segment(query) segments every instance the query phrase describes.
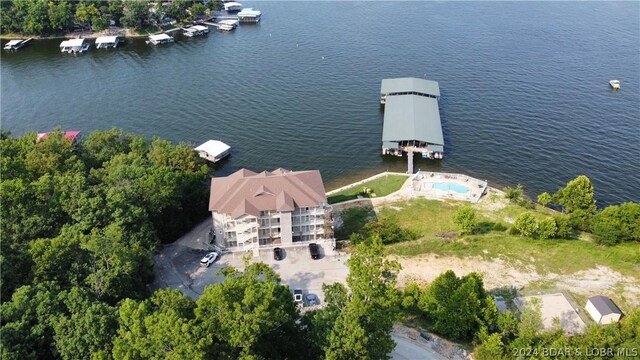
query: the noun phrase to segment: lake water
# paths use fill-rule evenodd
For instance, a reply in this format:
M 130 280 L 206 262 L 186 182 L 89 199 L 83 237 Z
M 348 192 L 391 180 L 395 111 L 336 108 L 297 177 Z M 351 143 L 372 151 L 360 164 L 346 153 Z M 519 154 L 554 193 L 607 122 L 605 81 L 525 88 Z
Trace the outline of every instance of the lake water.
M 382 170 L 406 171 L 406 158 L 382 157 L 380 152 L 383 115 L 379 106 L 379 89 L 382 78 L 414 76 L 439 81 L 442 96 L 440 106 L 445 142 L 444 161 L 415 160 L 415 169 L 465 173 L 488 181 L 494 187 L 522 183 L 531 195 L 556 189 L 581 173 L 592 178 L 600 205 L 640 199 L 640 2 L 246 2 L 263 11 L 263 21 L 258 25 L 243 25 L 233 33 L 212 32 L 207 38 L 178 38 L 174 44 L 157 48 L 145 45 L 143 40 L 130 40 L 117 50 L 97 50 L 93 46 L 87 54 L 76 56 L 59 53 L 59 40 L 36 41 L 17 53 L 1 54 L 1 127 L 17 136 L 29 131 L 48 131 L 59 125 L 63 129 L 87 131 L 117 127 L 132 132 L 198 145 L 208 139 L 220 139 L 232 146 L 232 156 L 218 167 L 217 174 L 227 174 L 243 166 L 257 171 L 282 167 L 293 169 L 320 169 L 328 189 Z M 621 90 L 612 92 L 607 82 L 612 79 L 621 80 Z

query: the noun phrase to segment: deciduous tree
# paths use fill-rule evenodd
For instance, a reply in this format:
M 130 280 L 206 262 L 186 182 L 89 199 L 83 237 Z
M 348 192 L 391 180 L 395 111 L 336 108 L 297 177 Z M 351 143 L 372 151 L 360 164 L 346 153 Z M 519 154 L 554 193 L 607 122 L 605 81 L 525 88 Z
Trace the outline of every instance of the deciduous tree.
M 232 268 L 225 269 L 226 278 L 223 282 L 209 286 L 198 300 L 195 312 L 197 321 L 201 326 L 203 332 L 210 335 L 223 334 L 216 345 L 212 341 L 208 351 L 218 353 L 221 357 L 236 358 L 267 358 L 271 359 L 294 358 L 300 353 L 300 330 L 296 323 L 299 315 L 288 287 L 281 284 L 279 276 L 264 263 L 246 264 L 245 270 L 241 272 Z
M 640 204 L 631 202 L 629 202 L 619 205 L 608 206 L 597 214 L 592 221 L 591 228 L 597 243 L 607 245 L 613 245 L 625 241 L 640 241 Z
M 486 328 L 493 324 L 497 316 L 497 310 L 492 298 L 484 290 L 482 276 L 474 272 L 458 279 L 453 271 L 449 270 L 436 278 L 429 286 L 419 301 L 419 307 L 432 322 L 434 331 L 448 337 L 461 340 L 470 339 L 482 328 Z

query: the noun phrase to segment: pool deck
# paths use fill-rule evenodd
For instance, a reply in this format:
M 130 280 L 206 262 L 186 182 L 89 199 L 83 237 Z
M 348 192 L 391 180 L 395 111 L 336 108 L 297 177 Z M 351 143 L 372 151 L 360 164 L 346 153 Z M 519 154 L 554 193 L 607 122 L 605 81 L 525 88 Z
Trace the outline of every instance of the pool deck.
M 428 172 L 420 171 L 413 175 L 411 181 L 411 189 L 414 196 L 420 196 L 431 199 L 446 199 L 467 201 L 477 203 L 487 188 L 487 182 L 462 174 L 446 173 Z M 454 189 L 462 190 L 466 189 L 469 191 L 457 191 Z M 452 185 L 451 187 L 445 185 Z M 446 190 L 441 188 L 447 188 Z
M 489 189 L 487 182 L 465 175 L 461 174 L 430 172 L 425 172 L 419 171 L 418 173 L 411 175 L 400 173 L 384 172 L 365 179 L 328 192 L 327 196 L 332 194 L 361 184 L 376 178 L 390 174 L 407 175 L 408 177 L 406 181 L 399 190 L 386 196 L 369 198 L 361 197 L 351 200 L 331 204 L 335 211 L 338 212 L 349 207 L 366 206 L 371 206 L 375 207 L 399 201 L 420 197 L 439 200 L 453 200 L 466 201 L 477 203 L 485 192 Z M 448 184 L 455 185 L 469 189 L 468 192 L 461 193 L 453 191 L 444 191 L 433 188 L 433 184 Z

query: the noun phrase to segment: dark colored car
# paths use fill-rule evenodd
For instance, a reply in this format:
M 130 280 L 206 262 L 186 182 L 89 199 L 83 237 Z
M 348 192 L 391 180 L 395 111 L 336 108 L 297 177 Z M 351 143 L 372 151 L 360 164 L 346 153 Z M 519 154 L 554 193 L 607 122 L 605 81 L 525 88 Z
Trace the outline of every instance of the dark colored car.
M 315 243 L 310 243 L 309 245 L 309 249 L 311 256 L 311 258 L 315 260 L 320 258 L 319 248 L 317 244 Z
M 277 247 L 273 249 L 273 252 L 274 260 L 279 261 L 283 259 L 284 257 L 284 252 L 282 248 Z

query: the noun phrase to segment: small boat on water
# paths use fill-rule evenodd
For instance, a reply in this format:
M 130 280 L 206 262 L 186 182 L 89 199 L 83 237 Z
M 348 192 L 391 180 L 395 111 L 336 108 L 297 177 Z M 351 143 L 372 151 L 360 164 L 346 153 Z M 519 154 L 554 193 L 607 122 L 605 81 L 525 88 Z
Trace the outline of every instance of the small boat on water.
M 620 81 L 618 80 L 610 80 L 609 82 L 610 86 L 614 89 L 619 89 L 620 87 Z
M 72 39 L 64 41 L 60 44 L 61 52 L 65 52 L 71 54 L 82 53 L 88 50 L 91 45 L 83 39 L 79 38 L 80 39 Z
M 26 45 L 32 38 L 28 38 L 30 39 L 23 40 L 21 39 L 11 40 L 5 44 L 4 49 L 5 50 L 17 50 Z

